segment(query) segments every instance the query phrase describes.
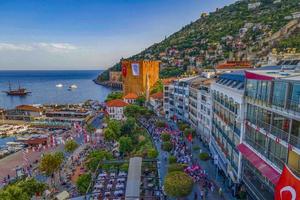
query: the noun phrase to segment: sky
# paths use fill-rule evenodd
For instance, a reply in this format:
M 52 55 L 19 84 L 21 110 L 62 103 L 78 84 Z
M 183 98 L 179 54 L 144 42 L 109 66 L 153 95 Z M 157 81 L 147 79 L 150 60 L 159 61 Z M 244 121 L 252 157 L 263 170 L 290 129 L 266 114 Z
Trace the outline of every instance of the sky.
M 203 12 L 210 12 L 234 2 L 234 0 L 0 0 L 0 70 L 42 70 L 77 69 L 104 69 L 110 67 L 121 59 L 138 53 L 154 43 L 159 42 L 168 36 L 177 31 L 187 24 L 198 19 Z

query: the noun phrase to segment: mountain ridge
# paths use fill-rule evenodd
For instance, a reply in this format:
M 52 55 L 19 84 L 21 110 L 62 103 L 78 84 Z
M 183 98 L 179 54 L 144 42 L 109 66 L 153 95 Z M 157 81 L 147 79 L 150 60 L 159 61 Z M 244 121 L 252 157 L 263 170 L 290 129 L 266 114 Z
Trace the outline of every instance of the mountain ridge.
M 262 0 L 258 1 L 248 0 L 242 0 L 226 6 L 208 14 L 202 13 L 201 17 L 195 21 L 185 26 L 160 42 L 154 44 L 139 53 L 128 58 L 133 60 L 144 59 L 153 59 L 161 61 L 161 75 L 165 76 L 178 75 L 184 72 L 191 67 L 200 68 L 212 67 L 221 62 L 231 59 L 250 59 L 254 64 L 263 58 L 258 57 L 259 53 L 263 48 L 265 51 L 263 55 L 270 53 L 273 48 L 277 48 L 281 51 L 285 51 L 285 48 L 296 48 L 296 52 L 300 52 L 300 43 L 297 39 L 300 35 L 299 15 L 300 8 L 300 4 L 298 0 Z M 268 38 L 279 32 L 293 20 L 296 21 L 295 30 L 289 32 L 289 38 L 281 37 L 275 41 L 268 42 Z M 117 63 L 103 73 L 98 78 L 99 81 L 108 80 L 108 71 L 120 71 L 120 63 Z M 281 41 L 286 41 L 282 45 Z

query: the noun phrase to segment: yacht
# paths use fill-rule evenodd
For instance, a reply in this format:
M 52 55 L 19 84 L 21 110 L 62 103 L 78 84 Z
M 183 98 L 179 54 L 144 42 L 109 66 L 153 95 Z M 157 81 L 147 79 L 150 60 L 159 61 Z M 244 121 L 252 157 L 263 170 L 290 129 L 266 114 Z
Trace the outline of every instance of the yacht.
M 69 87 L 68 91 L 69 90 L 77 89 L 77 85 L 73 84 Z
M 56 87 L 59 88 L 63 87 L 63 84 L 59 83 L 61 84 L 57 84 Z

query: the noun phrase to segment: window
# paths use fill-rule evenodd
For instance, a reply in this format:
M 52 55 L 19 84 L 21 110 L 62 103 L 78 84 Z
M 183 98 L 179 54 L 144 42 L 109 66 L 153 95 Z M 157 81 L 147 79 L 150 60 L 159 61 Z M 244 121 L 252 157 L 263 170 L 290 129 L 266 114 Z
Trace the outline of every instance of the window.
M 272 101 L 273 105 L 274 105 L 282 107 L 284 106 L 286 90 L 287 88 L 287 83 L 278 81 L 276 81 L 274 82 L 273 97 Z
M 291 98 L 289 102 L 290 106 L 289 104 L 290 109 L 300 112 L 300 105 L 299 107 L 300 103 L 300 84 L 293 84 L 292 87 L 292 91 Z

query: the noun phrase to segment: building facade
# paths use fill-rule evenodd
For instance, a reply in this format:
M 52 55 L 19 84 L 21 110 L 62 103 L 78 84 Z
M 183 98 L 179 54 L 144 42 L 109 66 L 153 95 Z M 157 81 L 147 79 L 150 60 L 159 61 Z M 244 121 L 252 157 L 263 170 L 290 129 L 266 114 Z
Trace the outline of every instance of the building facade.
M 287 165 L 298 177 L 300 174 L 300 96 L 300 66 L 284 70 L 282 66 L 267 67 L 262 70 L 246 71 L 246 84 L 245 91 L 246 101 L 245 136 L 242 144 L 238 146 L 239 151 L 243 154 L 243 165 L 242 178 L 248 192 L 253 199 L 265 200 L 274 198 L 274 188 L 277 183 L 284 165 Z
M 207 143 L 208 144 L 210 140 L 211 125 L 212 125 L 211 121 L 212 115 L 212 104 L 211 99 L 210 86 L 214 79 L 210 79 L 202 78 L 194 81 L 190 84 L 189 91 L 189 118 L 191 126 L 196 130 L 197 134 L 201 139 L 203 141 Z
M 138 95 L 139 96 L 141 95 L 145 95 L 149 97 L 149 92 L 151 88 L 152 88 L 159 79 L 159 62 L 157 61 L 135 61 L 123 60 L 121 66 L 122 64 L 122 72 L 123 88 L 123 92 L 125 96 L 129 93 L 134 93 Z
M 112 100 L 107 102 L 106 105 L 106 111 L 111 119 L 119 120 L 123 120 L 126 119 L 125 114 L 124 116 L 124 111 L 125 107 L 129 105 L 129 104 L 119 99 L 115 99 L 117 100 Z
M 176 80 L 169 84 L 164 86 L 164 112 L 167 119 L 178 120 L 180 120 L 185 122 L 189 122 L 189 92 L 190 84 L 195 80 L 201 77 L 197 76 L 194 76 L 192 77 L 184 78 Z
M 219 169 L 223 171 L 225 177 L 228 181 L 228 183 L 235 191 L 241 179 L 241 154 L 236 147 L 241 143 L 243 136 L 243 128 L 244 104 L 244 71 L 236 71 L 238 72 L 227 73 L 220 75 L 216 82 L 211 85 L 212 103 L 213 110 L 212 117 L 212 127 L 209 147 L 216 164 Z

